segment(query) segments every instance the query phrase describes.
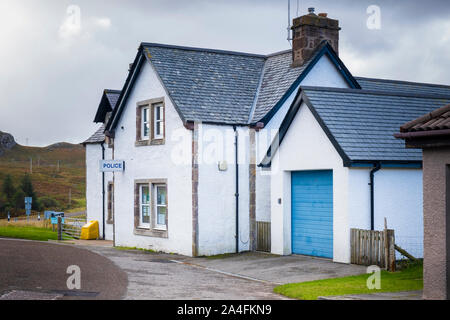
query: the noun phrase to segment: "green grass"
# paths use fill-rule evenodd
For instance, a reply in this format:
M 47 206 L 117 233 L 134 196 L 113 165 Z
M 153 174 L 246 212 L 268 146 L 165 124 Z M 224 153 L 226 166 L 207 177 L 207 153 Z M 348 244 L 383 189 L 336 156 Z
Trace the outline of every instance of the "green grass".
M 134 247 L 117 246 L 113 248 L 116 248 L 114 249 L 121 250 L 136 250 L 148 253 L 158 253 L 154 250 L 150 249 L 146 249 Z
M 282 285 L 274 288 L 274 292 L 284 295 L 291 298 L 306 300 L 316 300 L 320 296 L 330 296 L 356 294 L 368 294 L 378 292 L 392 292 L 422 290 L 423 286 L 423 267 L 421 263 L 411 265 L 407 268 L 400 271 L 394 272 L 381 271 L 381 289 L 377 289 L 371 290 L 367 288 L 367 280 L 370 274 L 365 274 L 361 275 L 315 281 Z
M 53 240 L 57 240 L 57 232 L 53 232 L 52 230 L 48 229 L 41 228 L 28 226 L 23 227 L 11 226 L 0 226 L 0 237 L 9 238 L 23 239 L 44 241 Z

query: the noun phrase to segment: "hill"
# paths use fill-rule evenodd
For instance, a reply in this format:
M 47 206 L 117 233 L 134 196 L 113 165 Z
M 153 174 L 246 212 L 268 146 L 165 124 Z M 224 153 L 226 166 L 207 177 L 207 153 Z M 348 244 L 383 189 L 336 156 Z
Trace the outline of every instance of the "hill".
M 22 146 L 16 143 L 11 135 L 0 131 L 0 185 L 2 184 L 5 177 L 8 173 L 12 176 L 14 184 L 17 186 L 25 173 L 30 173 L 35 191 L 38 197 L 50 197 L 56 200 L 60 203 L 60 210 L 65 210 L 69 208 L 69 193 L 71 198 L 71 208 L 85 206 L 85 151 L 83 146 L 69 143 L 58 143 L 45 147 L 30 147 Z

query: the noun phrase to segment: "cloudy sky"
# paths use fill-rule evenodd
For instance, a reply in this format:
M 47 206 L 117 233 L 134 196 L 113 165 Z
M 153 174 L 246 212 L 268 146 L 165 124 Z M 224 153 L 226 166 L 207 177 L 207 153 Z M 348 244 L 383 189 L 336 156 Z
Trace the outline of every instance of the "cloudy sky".
M 290 48 L 286 39 L 287 15 L 287 0 L 75 0 L 0 0 L 0 130 L 12 133 L 20 144 L 42 146 L 61 141 L 79 143 L 86 139 L 98 127 L 92 122 L 103 88 L 121 89 L 127 73 L 129 63 L 133 61 L 140 41 L 223 49 L 266 54 Z M 308 7 L 315 7 L 317 12 L 327 12 L 331 18 L 340 19 L 341 28 L 340 56 L 354 75 L 446 84 L 450 84 L 450 4 L 448 0 L 431 0 L 425 1 L 401 0 L 300 0 L 299 13 L 306 13 Z M 369 29 L 366 24 L 370 15 L 366 9 L 371 5 L 378 5 L 381 11 L 381 29 Z M 291 9 L 293 17 L 297 11 L 297 0 L 291 0 Z

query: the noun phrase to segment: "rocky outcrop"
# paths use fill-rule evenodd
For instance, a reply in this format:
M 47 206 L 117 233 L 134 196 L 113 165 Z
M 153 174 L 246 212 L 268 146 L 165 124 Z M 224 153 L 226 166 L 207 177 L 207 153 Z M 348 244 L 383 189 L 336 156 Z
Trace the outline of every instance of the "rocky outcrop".
M 5 150 L 9 150 L 15 146 L 16 144 L 16 143 L 13 136 L 11 134 L 2 132 L 0 130 L 0 155 L 2 155 L 3 154 Z

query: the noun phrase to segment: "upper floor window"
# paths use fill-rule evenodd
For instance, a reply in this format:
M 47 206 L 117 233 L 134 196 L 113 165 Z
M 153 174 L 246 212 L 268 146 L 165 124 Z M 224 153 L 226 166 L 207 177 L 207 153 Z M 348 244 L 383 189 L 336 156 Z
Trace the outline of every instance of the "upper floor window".
M 161 104 L 157 104 L 153 105 L 154 111 L 153 123 L 154 131 L 154 139 L 162 139 L 164 136 L 164 110 L 162 102 Z
M 146 140 L 150 138 L 150 108 L 148 107 L 143 107 L 141 110 L 142 113 L 141 118 L 142 119 L 141 138 L 142 140 Z
M 164 98 L 158 98 L 144 101 L 137 104 L 136 123 L 136 145 L 139 146 L 157 144 L 163 144 L 165 136 L 165 113 Z

